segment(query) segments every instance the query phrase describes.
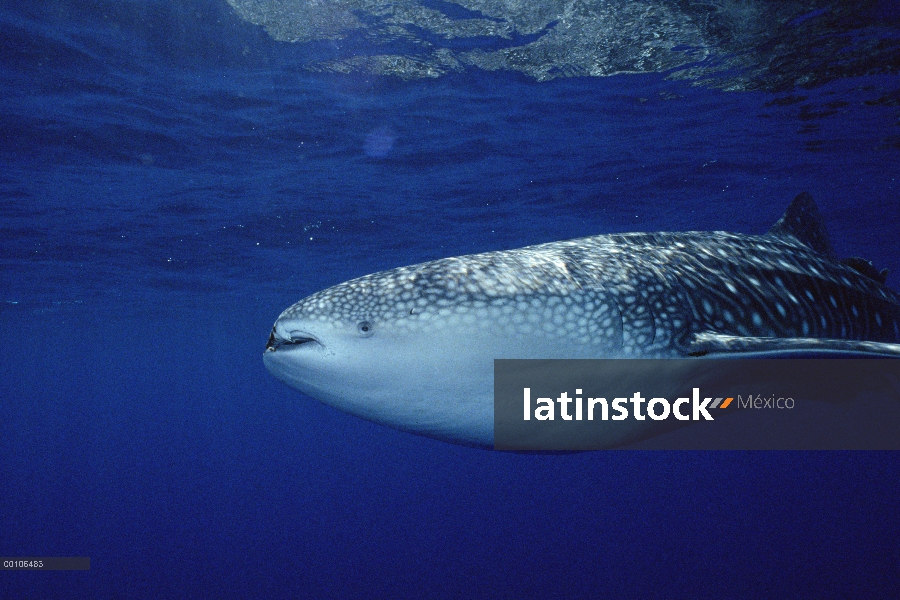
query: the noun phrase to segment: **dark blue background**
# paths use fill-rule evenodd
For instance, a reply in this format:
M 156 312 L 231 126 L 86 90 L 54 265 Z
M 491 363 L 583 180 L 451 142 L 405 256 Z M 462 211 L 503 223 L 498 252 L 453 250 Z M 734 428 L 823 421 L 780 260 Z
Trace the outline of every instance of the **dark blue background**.
M 90 572 L 0 572 L 0 595 L 13 598 L 96 597 L 888 597 L 898 589 L 900 464 L 893 453 L 717 453 L 605 452 L 552 456 L 503 454 L 462 448 L 386 429 L 334 411 L 287 388 L 266 373 L 260 358 L 271 324 L 284 307 L 319 288 L 376 270 L 452 255 L 614 231 L 712 229 L 757 233 L 769 228 L 796 192 L 811 191 L 822 210 L 840 255 L 859 255 L 898 272 L 900 83 L 896 75 L 861 73 L 806 89 L 734 93 L 654 74 L 537 83 L 515 75 L 472 71 L 432 81 L 312 74 L 300 68 L 319 47 L 278 43 L 234 15 L 223 1 L 183 2 L 44 2 L 26 8 L 0 4 L 0 538 L 2 556 L 91 556 Z

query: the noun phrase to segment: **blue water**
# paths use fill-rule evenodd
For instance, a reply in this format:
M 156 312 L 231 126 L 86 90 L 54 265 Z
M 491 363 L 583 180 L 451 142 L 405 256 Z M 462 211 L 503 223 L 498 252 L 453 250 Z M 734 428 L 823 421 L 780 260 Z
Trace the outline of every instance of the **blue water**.
M 572 455 L 514 455 L 458 447 L 367 423 L 304 397 L 267 375 L 260 358 L 273 321 L 287 305 L 323 287 L 373 271 L 453 255 L 608 232 L 670 230 L 766 231 L 798 192 L 810 191 L 820 206 L 839 254 L 861 256 L 893 272 L 887 283 L 898 289 L 900 217 L 900 78 L 888 62 L 811 84 L 740 92 L 666 72 L 536 82 L 521 74 L 468 70 L 436 79 L 410 80 L 367 74 L 315 73 L 301 67 L 320 46 L 276 42 L 221 1 L 72 2 L 0 7 L 0 556 L 90 556 L 88 572 L 0 572 L 0 598 L 354 597 L 565 598 L 590 597 L 890 597 L 900 587 L 900 464 L 895 453 L 697 453 L 607 451 Z M 875 3 L 885 45 L 898 39 L 892 3 Z

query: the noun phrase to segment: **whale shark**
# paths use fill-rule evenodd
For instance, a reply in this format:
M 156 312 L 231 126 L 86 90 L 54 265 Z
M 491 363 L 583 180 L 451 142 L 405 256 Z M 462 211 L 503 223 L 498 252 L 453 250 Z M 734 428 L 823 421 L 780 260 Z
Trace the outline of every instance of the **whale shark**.
M 366 275 L 314 293 L 286 309 L 276 320 L 262 357 L 269 372 L 294 389 L 345 412 L 401 430 L 464 445 L 492 448 L 494 419 L 493 359 L 674 358 L 801 356 L 833 352 L 845 356 L 900 356 L 900 296 L 885 285 L 887 274 L 859 257 L 837 260 L 815 202 L 808 193 L 800 193 L 766 235 L 751 235 L 723 232 L 665 232 L 598 235 L 514 249 L 451 257 Z

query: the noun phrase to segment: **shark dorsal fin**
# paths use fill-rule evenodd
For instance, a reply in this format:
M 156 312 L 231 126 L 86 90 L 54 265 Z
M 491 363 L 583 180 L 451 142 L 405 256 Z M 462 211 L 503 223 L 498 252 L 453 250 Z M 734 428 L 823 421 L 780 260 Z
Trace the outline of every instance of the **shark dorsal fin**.
M 834 253 L 823 221 L 816 205 L 810 193 L 804 192 L 796 196 L 783 215 L 765 235 L 769 236 L 793 239 L 821 254 L 834 259 Z

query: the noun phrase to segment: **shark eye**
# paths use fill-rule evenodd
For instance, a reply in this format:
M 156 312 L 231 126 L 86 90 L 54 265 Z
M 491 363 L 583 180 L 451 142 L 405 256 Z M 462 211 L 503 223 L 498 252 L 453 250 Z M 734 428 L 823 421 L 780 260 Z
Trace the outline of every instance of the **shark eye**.
M 373 328 L 370 322 L 367 321 L 363 321 L 358 324 L 357 329 L 359 334 L 363 337 L 370 337 L 373 333 Z

